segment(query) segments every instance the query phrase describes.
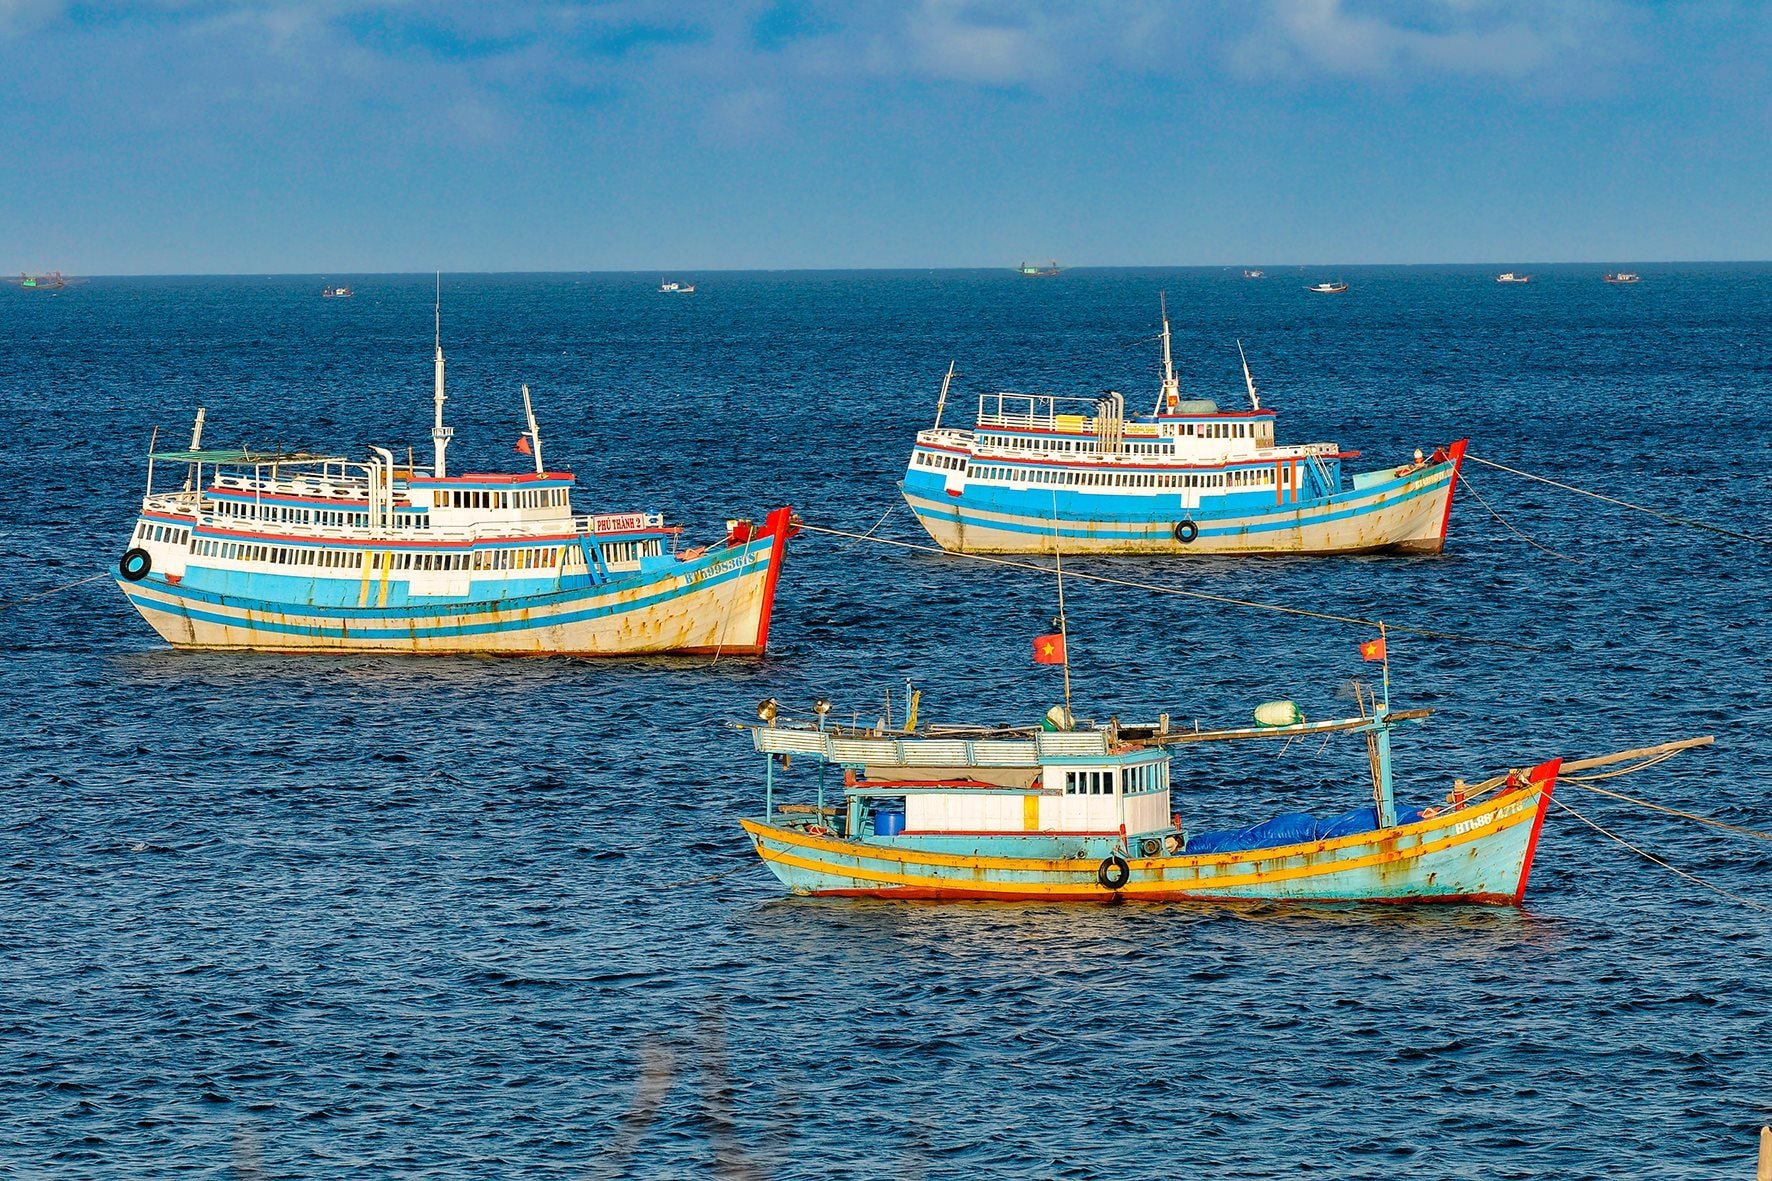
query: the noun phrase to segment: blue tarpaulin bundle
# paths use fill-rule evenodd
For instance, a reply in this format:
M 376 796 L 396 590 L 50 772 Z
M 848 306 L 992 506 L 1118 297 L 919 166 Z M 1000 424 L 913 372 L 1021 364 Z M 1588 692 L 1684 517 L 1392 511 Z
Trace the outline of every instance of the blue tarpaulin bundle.
M 1270 820 L 1242 829 L 1194 834 L 1187 842 L 1185 853 L 1192 854 L 1245 851 L 1347 836 L 1374 830 L 1378 827 L 1375 807 L 1367 806 L 1323 821 L 1304 813 L 1283 814 Z

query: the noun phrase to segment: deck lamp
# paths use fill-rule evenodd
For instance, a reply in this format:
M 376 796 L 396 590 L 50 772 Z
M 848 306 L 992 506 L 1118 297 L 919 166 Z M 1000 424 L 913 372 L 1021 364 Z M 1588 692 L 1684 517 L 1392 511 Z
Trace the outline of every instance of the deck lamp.
M 779 702 L 771 696 L 760 702 L 757 708 L 757 716 L 766 723 L 773 724 L 779 712 Z

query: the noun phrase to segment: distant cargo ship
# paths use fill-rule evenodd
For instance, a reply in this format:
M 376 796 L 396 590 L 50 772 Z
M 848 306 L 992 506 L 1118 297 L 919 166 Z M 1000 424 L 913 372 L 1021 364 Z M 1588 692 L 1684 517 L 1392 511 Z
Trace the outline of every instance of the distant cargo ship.
M 1017 267 L 1017 273 L 1025 277 L 1055 277 L 1061 273 L 1061 269 L 1056 260 L 1049 260 L 1045 265 L 1031 264 L 1024 261 Z
M 15 282 L 19 286 L 24 289 L 47 290 L 58 290 L 63 288 L 67 285 L 67 281 L 60 271 L 43 274 L 22 273 Z

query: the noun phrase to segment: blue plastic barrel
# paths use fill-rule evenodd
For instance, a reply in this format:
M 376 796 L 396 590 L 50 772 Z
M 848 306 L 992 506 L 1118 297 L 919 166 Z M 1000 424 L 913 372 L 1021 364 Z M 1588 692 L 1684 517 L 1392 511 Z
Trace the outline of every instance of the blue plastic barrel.
M 874 815 L 874 836 L 893 836 L 901 834 L 905 827 L 905 810 L 902 802 L 876 804 Z

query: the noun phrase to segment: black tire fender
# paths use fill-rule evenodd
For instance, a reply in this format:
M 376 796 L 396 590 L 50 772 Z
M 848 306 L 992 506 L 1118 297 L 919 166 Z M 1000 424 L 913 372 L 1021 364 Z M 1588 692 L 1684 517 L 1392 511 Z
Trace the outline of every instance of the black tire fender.
M 1098 869 L 1098 882 L 1103 888 L 1117 892 L 1126 885 L 1130 877 L 1130 865 L 1120 853 L 1115 852 L 1102 861 Z
M 1176 540 L 1184 544 L 1191 544 L 1199 536 L 1199 526 L 1190 519 L 1184 519 L 1174 526 L 1173 532 Z
M 148 551 L 139 547 L 133 547 L 124 553 L 118 563 L 119 574 L 126 580 L 134 582 L 142 580 L 152 570 L 152 559 Z

